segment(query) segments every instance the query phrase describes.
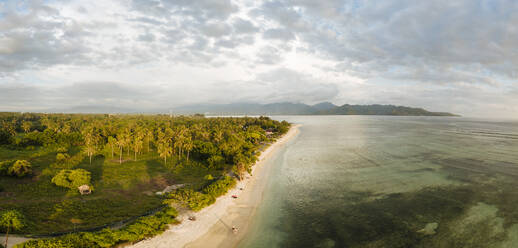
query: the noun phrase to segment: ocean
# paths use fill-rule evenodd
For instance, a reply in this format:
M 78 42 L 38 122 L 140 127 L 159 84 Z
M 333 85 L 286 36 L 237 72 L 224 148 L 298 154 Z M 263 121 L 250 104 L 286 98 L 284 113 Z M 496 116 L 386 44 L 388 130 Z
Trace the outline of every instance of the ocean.
M 277 152 L 269 162 L 274 163 L 262 201 L 252 221 L 249 231 L 239 246 L 243 248 L 286 247 L 477 247 L 491 248 L 518 247 L 518 122 L 448 117 L 333 116 L 277 116 L 273 119 L 283 120 L 302 125 L 298 136 Z

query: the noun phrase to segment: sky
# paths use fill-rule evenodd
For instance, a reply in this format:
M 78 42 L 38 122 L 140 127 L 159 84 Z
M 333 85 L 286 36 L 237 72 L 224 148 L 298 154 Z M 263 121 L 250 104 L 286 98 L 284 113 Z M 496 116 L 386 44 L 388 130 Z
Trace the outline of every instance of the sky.
M 518 0 L 430 0 L 424 1 L 406 0 L 360 1 L 318 0 L 102 0 L 52 0 L 44 1 L 0 0 L 0 111 L 41 111 L 79 106 L 110 106 L 145 110 L 201 103 L 253 102 L 257 103 L 292 102 L 312 104 L 328 100 L 336 104 L 390 104 L 420 107 L 433 111 L 451 112 L 467 116 L 499 118 L 518 118 Z

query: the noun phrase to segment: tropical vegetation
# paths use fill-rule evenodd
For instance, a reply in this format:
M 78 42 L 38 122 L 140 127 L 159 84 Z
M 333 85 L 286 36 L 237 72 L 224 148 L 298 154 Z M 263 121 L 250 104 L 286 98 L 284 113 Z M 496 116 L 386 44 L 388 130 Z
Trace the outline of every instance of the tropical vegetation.
M 15 209 L 25 216 L 26 221 L 23 228 L 12 230 L 16 233 L 39 237 L 52 235 L 60 238 L 39 239 L 28 243 L 24 247 L 46 247 L 48 242 L 59 242 L 66 244 L 80 240 L 86 241 L 82 247 L 106 247 L 123 242 L 133 242 L 162 231 L 165 225 L 175 222 L 170 210 L 159 210 L 170 204 L 182 205 L 198 210 L 214 202 L 215 198 L 227 192 L 255 162 L 262 148 L 287 131 L 291 124 L 272 120 L 266 117 L 250 118 L 206 118 L 201 115 L 185 116 L 151 115 L 65 114 L 9 113 L 0 113 L 0 212 Z M 87 185 L 96 190 L 90 195 L 80 195 L 77 187 L 82 185 Z M 167 194 L 157 194 L 167 186 L 181 184 L 186 186 Z M 124 228 L 117 230 L 110 228 L 124 223 Z M 138 221 L 127 221 L 141 216 Z M 125 230 L 137 230 L 141 231 L 121 232 Z M 148 221 L 155 223 L 147 225 Z

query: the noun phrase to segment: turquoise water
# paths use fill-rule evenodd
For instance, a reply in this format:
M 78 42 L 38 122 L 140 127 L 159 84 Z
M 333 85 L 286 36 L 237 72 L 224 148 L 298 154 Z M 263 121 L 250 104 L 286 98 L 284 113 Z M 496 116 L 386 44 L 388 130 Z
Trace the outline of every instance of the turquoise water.
M 518 123 L 480 120 L 461 118 L 425 117 L 334 116 L 288 116 L 274 118 L 302 124 L 299 135 L 277 153 L 273 161 L 274 165 L 262 203 L 253 221 L 251 230 L 238 247 L 459 247 L 518 247 Z

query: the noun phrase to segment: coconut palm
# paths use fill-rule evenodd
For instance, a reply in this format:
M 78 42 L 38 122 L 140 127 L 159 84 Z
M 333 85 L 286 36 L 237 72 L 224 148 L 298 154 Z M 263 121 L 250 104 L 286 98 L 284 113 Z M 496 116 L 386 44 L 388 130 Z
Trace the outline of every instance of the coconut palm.
M 6 232 L 5 247 L 7 247 L 8 243 L 9 232 L 12 230 L 18 230 L 24 227 L 23 216 L 21 213 L 15 210 L 7 210 L 9 211 L 4 211 L 0 216 L 0 226 L 6 228 Z

